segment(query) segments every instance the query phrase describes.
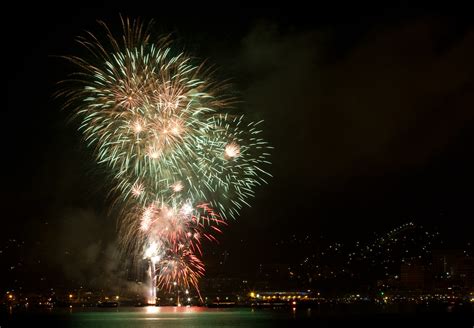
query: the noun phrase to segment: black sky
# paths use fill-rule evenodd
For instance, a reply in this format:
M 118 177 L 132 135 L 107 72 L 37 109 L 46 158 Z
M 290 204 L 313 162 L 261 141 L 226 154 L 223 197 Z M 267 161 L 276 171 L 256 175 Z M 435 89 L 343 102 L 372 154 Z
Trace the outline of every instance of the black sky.
M 34 273 L 79 271 L 102 259 L 101 250 L 112 248 L 116 228 L 113 217 L 106 217 L 107 178 L 97 171 L 91 152 L 82 145 L 75 124 L 67 121 L 68 114 L 60 110 L 61 102 L 53 99 L 56 84 L 74 69 L 55 55 L 74 54 L 81 50 L 73 40 L 85 30 L 99 31 L 96 20 L 101 18 L 117 28 L 119 15 L 155 20 L 157 33 L 170 33 L 187 51 L 216 65 L 222 78 L 231 78 L 242 101 L 241 110 L 253 119 L 264 119 L 265 136 L 275 148 L 270 169 L 275 178 L 258 190 L 252 208 L 243 210 L 240 218 L 228 225 L 219 245 L 207 245 L 207 252 L 219 254 L 228 249 L 237 268 L 244 260 L 249 267 L 259 262 L 271 248 L 264 245 L 294 233 L 325 234 L 336 240 L 352 240 L 376 231 L 383 232 L 409 220 L 439 229 L 452 245 L 471 239 L 474 228 L 473 192 L 474 144 L 474 39 L 473 18 L 467 9 L 451 7 L 409 8 L 405 6 L 377 7 L 317 6 L 313 9 L 254 9 L 235 6 L 218 11 L 201 9 L 165 8 L 151 4 L 129 8 L 100 3 L 94 7 L 50 6 L 13 8 L 3 23 L 4 72 L 7 83 L 7 108 L 3 110 L 3 150 L 2 227 L 0 235 L 5 242 L 11 238 L 23 241 L 22 261 L 31 265 L 39 258 L 45 259 L 48 268 L 35 267 Z M 1 269 L 10 267 L 11 259 L 0 253 Z M 66 259 L 72 264 L 65 269 Z

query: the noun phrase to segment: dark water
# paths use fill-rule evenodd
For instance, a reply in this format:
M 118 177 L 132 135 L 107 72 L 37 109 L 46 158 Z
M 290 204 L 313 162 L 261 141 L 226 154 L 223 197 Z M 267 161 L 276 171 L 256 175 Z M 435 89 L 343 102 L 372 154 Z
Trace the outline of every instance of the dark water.
M 474 327 L 474 320 L 472 309 L 468 311 L 422 311 L 415 309 L 385 308 L 353 307 L 332 307 L 309 309 L 282 309 L 278 310 L 266 309 L 238 308 L 228 309 L 213 309 L 197 307 L 147 307 L 143 308 L 123 307 L 108 309 L 91 308 L 79 309 L 60 309 L 36 311 L 7 311 L 2 314 L 1 328 L 8 327 L 76 327 L 123 328 L 178 327 L 188 328 L 215 327 L 337 327 L 441 327 Z

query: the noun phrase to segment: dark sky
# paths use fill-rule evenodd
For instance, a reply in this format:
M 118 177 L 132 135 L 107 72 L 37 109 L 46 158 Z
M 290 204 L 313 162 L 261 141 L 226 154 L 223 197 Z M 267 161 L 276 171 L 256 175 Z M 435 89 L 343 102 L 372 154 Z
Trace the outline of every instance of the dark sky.
M 438 229 L 453 246 L 470 239 L 474 230 L 473 190 L 474 146 L 474 38 L 473 19 L 467 8 L 349 7 L 317 5 L 315 9 L 254 9 L 232 6 L 221 11 L 200 9 L 166 8 L 150 4 L 132 9 L 109 4 L 100 4 L 93 7 L 14 7 L 3 22 L 3 70 L 7 85 L 7 108 L 3 110 L 3 168 L 1 249 L 12 239 L 23 242 L 17 258 L 29 272 L 41 275 L 53 272 L 75 279 L 93 277 L 95 272 L 91 266 L 114 256 L 115 220 L 106 214 L 107 177 L 97 170 L 91 152 L 82 145 L 74 123 L 68 122 L 68 114 L 60 110 L 61 102 L 52 98 L 57 83 L 74 69 L 55 55 L 76 54 L 80 49 L 73 39 L 87 30 L 99 31 L 96 20 L 101 18 L 116 28 L 119 15 L 154 19 L 157 33 L 170 33 L 187 51 L 216 65 L 220 76 L 231 79 L 242 100 L 241 110 L 253 119 L 264 119 L 265 136 L 274 147 L 269 185 L 259 189 L 252 208 L 243 210 L 239 219 L 229 224 L 218 245 L 205 245 L 208 254 L 230 251 L 229 259 L 237 268 L 245 263 L 250 268 L 273 250 L 268 243 L 293 234 L 327 235 L 338 241 L 351 240 L 390 229 L 409 220 Z M 1 269 L 11 273 L 12 260 L 5 250 L 0 256 Z M 112 263 L 105 272 L 119 270 Z

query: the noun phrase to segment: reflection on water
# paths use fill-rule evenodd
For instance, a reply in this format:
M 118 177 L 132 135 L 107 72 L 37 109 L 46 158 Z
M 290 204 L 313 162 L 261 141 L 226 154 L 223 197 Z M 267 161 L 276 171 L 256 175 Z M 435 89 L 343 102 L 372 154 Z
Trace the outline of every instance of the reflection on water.
M 157 307 L 149 306 L 150 307 L 146 307 L 146 313 L 148 314 L 152 314 L 159 313 L 161 309 L 161 307 Z
M 56 309 L 50 311 L 42 311 L 38 312 L 28 311 L 9 314 L 6 310 L 2 319 L 7 319 L 8 323 L 4 327 L 63 327 L 84 328 L 88 327 L 111 328 L 122 328 L 181 327 L 185 328 L 224 327 L 293 327 L 298 326 L 333 327 L 345 327 L 360 326 L 364 328 L 369 327 L 399 327 L 406 324 L 432 327 L 447 323 L 446 327 L 463 326 L 472 328 L 472 311 L 466 312 L 424 312 L 414 311 L 399 313 L 401 311 L 387 308 L 375 310 L 371 308 L 322 308 L 304 309 L 296 308 L 276 310 L 268 309 L 238 308 L 175 307 L 150 307 L 90 308 Z
M 250 308 L 236 309 L 211 309 L 203 307 L 155 307 L 151 306 L 143 308 L 122 308 L 97 311 L 77 311 L 71 315 L 70 326 L 75 327 L 138 327 L 142 328 L 155 327 L 267 327 L 277 326 L 275 321 L 279 317 L 284 320 L 291 319 L 287 312 L 283 313 L 273 313 L 270 311 L 256 311 Z

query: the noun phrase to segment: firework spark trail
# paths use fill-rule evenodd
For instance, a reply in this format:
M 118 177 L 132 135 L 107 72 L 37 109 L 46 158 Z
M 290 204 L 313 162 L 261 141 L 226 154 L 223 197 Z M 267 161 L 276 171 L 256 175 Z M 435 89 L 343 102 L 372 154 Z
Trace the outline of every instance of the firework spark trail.
M 166 37 L 153 42 L 148 30 L 138 21 L 122 20 L 123 35 L 116 39 L 104 23 L 100 23 L 105 29 L 106 38 L 102 41 L 91 33 L 78 41 L 89 51 L 89 58 L 66 57 L 81 69 L 58 94 L 66 98 L 65 107 L 72 108 L 80 122 L 80 129 L 88 146 L 94 147 L 97 162 L 107 169 L 113 185 L 112 189 L 123 209 L 123 217 L 119 230 L 124 249 L 134 256 L 141 253 L 149 262 L 152 285 L 169 291 L 175 283 L 185 287 L 194 286 L 198 292 L 198 280 L 204 273 L 204 266 L 199 257 L 202 253 L 200 244 L 202 239 L 213 240 L 227 217 L 236 217 L 242 206 L 248 205 L 256 187 L 265 182 L 266 173 L 263 168 L 268 162 L 270 147 L 260 136 L 259 122 L 247 122 L 243 116 L 228 114 L 232 99 L 227 97 L 226 86 L 215 82 L 203 66 L 195 66 L 185 53 L 175 53 Z

